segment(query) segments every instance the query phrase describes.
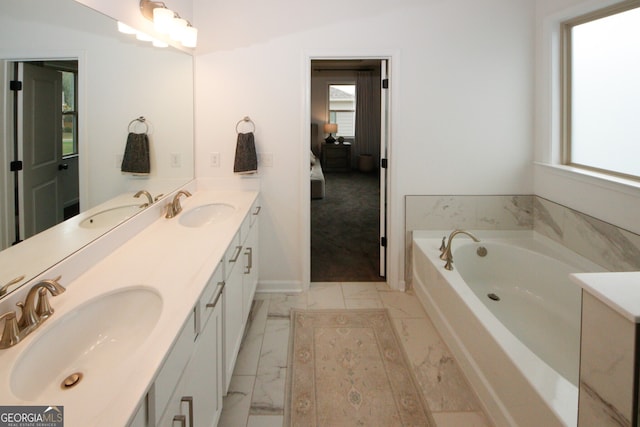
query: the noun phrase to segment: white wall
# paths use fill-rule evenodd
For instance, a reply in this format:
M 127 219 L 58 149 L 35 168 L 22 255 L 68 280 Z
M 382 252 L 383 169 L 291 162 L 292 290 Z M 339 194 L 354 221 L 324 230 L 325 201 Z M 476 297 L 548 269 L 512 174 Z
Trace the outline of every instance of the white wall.
M 640 222 L 637 217 L 640 210 L 640 184 L 621 180 L 605 180 L 593 174 L 586 174 L 567 168 L 556 167 L 560 159 L 560 89 L 559 78 L 560 56 L 559 52 L 560 24 L 563 20 L 599 9 L 618 2 L 617 0 L 536 0 L 536 72 L 535 159 L 537 163 L 534 169 L 534 188 L 535 194 L 635 233 L 640 233 Z
M 342 2 L 330 0 L 319 6 L 288 0 L 273 4 L 244 0 L 225 3 L 194 0 L 195 25 L 200 28 L 199 46 L 196 52 L 196 173 L 197 177 L 229 177 L 232 173 L 236 121 L 248 114 L 255 121 L 258 152 L 273 154 L 273 168 L 261 167 L 264 210 L 261 226 L 261 281 L 276 288 L 278 283 L 301 286 L 308 279 L 309 183 L 308 173 L 309 85 L 309 59 L 354 56 L 391 57 L 392 125 L 389 282 L 394 286 L 402 286 L 404 258 L 404 195 L 409 194 L 529 194 L 532 190 L 533 42 L 534 0 L 465 0 L 451 1 L 403 0 L 391 3 L 382 0 Z M 221 168 L 212 168 L 208 158 L 211 152 L 221 152 Z

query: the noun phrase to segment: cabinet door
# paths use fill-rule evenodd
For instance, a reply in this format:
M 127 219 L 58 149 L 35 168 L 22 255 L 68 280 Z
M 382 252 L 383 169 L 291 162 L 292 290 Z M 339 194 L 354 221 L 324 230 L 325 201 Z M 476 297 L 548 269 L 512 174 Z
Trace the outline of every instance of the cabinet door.
M 243 282 L 242 255 L 242 245 L 237 245 L 231 250 L 227 252 L 231 254 L 226 260 L 226 266 L 228 273 L 223 296 L 224 347 L 225 356 L 224 360 L 225 386 L 225 393 L 229 386 L 235 363 L 241 342 L 245 318 L 243 311 Z
M 258 281 L 258 222 L 256 221 L 251 228 L 246 241 L 245 241 L 243 253 L 244 262 L 243 267 L 243 289 L 244 311 L 245 320 L 248 317 L 254 297 Z
M 193 399 L 191 403 L 194 420 L 194 426 L 203 427 L 213 427 L 217 424 L 222 408 L 222 366 L 223 362 L 222 351 L 222 305 L 220 300 L 215 307 L 208 307 L 207 310 L 212 311 L 210 317 L 198 339 L 197 346 L 185 375 L 186 391 Z
M 223 364 L 222 343 L 222 305 L 221 301 L 222 289 L 222 283 L 210 302 L 206 304 L 205 308 L 209 313 L 203 313 L 209 320 L 203 323 L 203 327 L 194 345 L 193 353 L 182 377 L 175 388 L 159 426 L 175 427 L 185 425 L 185 426 L 210 427 L 216 426 L 222 409 L 222 368 Z

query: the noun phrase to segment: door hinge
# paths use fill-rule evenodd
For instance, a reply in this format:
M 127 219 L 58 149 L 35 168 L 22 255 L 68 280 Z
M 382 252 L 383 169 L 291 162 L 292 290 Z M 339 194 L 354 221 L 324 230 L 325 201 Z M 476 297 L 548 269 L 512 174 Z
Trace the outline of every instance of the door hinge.
M 16 161 L 11 161 L 10 164 L 10 171 L 12 172 L 21 171 L 23 168 L 23 162 L 18 160 Z
M 21 91 L 22 89 L 22 83 L 21 81 L 13 80 L 11 81 L 10 82 L 10 90 L 13 91 Z
M 386 78 L 382 80 L 382 88 L 384 89 L 388 89 L 389 87 L 389 80 L 390 79 Z
M 387 163 L 388 163 L 386 158 L 382 158 L 384 159 L 381 159 L 380 164 L 381 168 L 382 168 L 386 169 L 387 167 Z
M 386 247 L 387 245 L 387 241 L 386 237 L 381 237 L 380 240 L 380 244 L 382 247 Z

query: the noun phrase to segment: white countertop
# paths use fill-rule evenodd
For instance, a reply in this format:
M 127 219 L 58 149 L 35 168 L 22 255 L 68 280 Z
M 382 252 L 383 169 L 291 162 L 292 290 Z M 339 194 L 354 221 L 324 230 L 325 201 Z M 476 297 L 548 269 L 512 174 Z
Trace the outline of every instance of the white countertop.
M 207 203 L 222 202 L 234 205 L 237 209 L 230 217 L 219 222 L 196 228 L 183 227 L 179 222 L 180 215 L 172 219 L 158 218 L 142 231 L 69 283 L 65 282 L 64 263 L 56 268 L 64 275 L 60 283 L 67 288 L 66 292 L 49 300 L 56 313 L 38 329 L 14 347 L 0 351 L 0 401 L 4 405 L 64 405 L 65 424 L 70 427 L 91 425 L 102 426 L 125 426 L 152 383 L 174 341 L 227 248 L 258 195 L 257 191 L 228 191 L 206 190 L 196 192 L 189 198 L 182 197 L 183 214 L 191 208 Z M 10 389 L 12 367 L 26 348 L 52 325 L 80 304 L 98 296 L 115 290 L 135 286 L 153 287 L 162 298 L 162 311 L 155 327 L 142 344 L 126 358 L 113 364 L 117 367 L 109 375 L 109 381 L 102 384 L 87 384 L 64 392 L 59 401 L 24 401 L 14 396 Z M 109 246 L 109 234 L 101 242 Z M 90 372 L 82 380 L 90 383 Z
M 640 272 L 605 272 L 603 273 L 583 273 L 571 275 L 571 278 L 585 290 L 604 302 L 604 303 L 627 319 L 635 323 L 640 323 Z

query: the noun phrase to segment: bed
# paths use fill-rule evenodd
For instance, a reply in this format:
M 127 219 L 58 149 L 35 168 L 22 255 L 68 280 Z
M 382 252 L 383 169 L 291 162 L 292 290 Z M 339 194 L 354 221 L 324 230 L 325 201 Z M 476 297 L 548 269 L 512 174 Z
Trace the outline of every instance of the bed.
M 315 124 L 311 124 L 311 134 L 310 169 L 310 179 L 311 199 L 322 199 L 325 195 L 325 180 L 319 156 L 320 155 L 321 143 L 318 137 L 318 125 L 314 123 Z

